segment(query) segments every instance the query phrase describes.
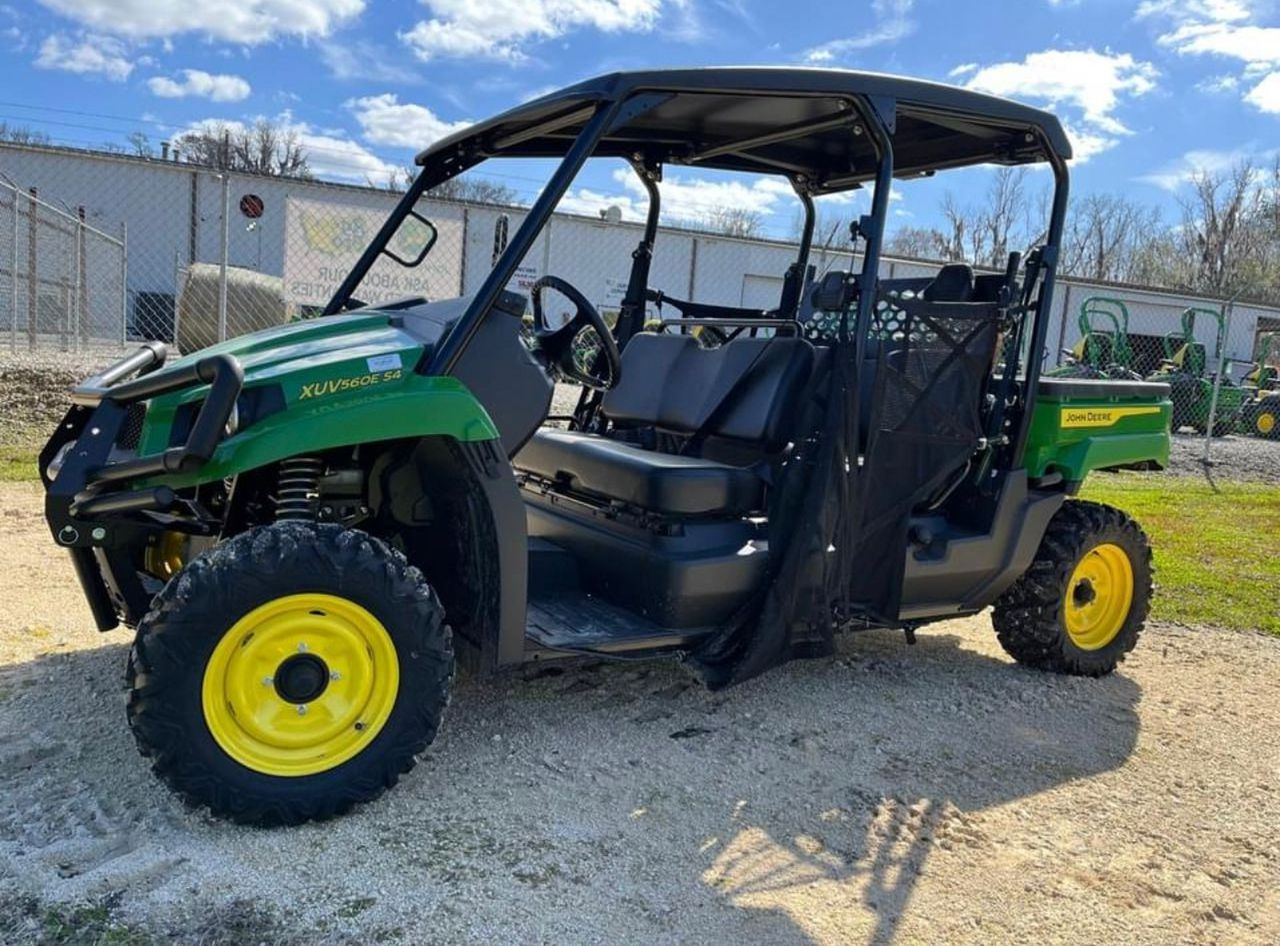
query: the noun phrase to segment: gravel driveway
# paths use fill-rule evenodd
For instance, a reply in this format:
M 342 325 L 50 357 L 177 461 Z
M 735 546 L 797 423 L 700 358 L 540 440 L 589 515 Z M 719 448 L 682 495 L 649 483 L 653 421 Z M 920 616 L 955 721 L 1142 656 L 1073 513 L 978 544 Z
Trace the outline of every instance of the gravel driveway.
M 276 832 L 238 828 L 186 810 L 150 775 L 124 725 L 122 681 L 126 636 L 94 633 L 66 560 L 46 537 L 34 484 L 0 484 L 0 916 L 0 941 L 36 941 L 45 904 L 104 902 L 116 922 L 178 941 L 211 942 L 902 943 L 1274 943 L 1280 940 L 1280 729 L 1275 711 L 1280 639 L 1164 625 L 1153 627 L 1120 674 L 1098 681 L 1045 676 L 1017 668 L 998 651 L 986 617 L 937 626 L 910 649 L 896 633 L 869 633 L 844 640 L 837 658 L 794 664 L 726 693 L 708 694 L 674 664 L 618 664 L 460 684 L 440 739 L 417 769 L 383 800 L 336 822 Z

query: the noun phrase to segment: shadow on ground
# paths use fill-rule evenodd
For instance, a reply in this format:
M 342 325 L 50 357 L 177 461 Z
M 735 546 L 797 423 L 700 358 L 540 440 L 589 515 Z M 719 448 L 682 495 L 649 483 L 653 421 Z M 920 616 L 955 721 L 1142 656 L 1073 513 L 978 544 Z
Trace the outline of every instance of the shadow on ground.
M 976 649 L 968 627 L 961 635 L 921 634 L 919 646 L 906 648 L 898 635 L 874 632 L 843 640 L 836 658 L 793 664 L 725 693 L 708 694 L 677 666 L 661 663 L 588 665 L 459 684 L 443 734 L 412 775 L 384 799 L 330 825 L 267 833 L 238 828 L 186 811 L 160 787 L 133 750 L 123 717 L 123 644 L 0 667 L 0 794 L 13 802 L 0 817 L 0 851 L 40 897 L 91 896 L 104 864 L 147 848 L 172 855 L 174 876 L 197 887 L 235 863 L 224 884 L 265 891 L 265 909 L 306 917 L 328 936 L 385 935 L 410 941 L 429 930 L 449 941 L 473 937 L 465 906 L 473 898 L 487 913 L 486 938 L 516 938 L 534 921 L 543 937 L 649 941 L 888 942 L 895 937 L 930 858 L 939 850 L 978 855 L 1004 842 L 983 830 L 981 812 L 1120 767 L 1137 743 L 1140 688 L 1123 674 L 1096 681 L 1034 674 Z M 292 852 L 311 859 L 323 879 L 313 902 L 299 903 L 280 873 Z M 126 870 L 112 894 L 144 902 L 171 878 L 135 883 Z M 87 838 L 119 854 L 84 856 L 76 843 Z M 354 919 L 342 905 L 369 901 L 368 911 Z

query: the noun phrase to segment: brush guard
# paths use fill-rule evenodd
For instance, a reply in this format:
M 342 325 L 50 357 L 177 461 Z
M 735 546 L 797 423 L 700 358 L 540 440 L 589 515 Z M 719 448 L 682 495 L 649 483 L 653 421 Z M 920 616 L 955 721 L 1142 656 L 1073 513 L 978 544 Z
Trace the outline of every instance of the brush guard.
M 190 503 L 170 487 L 145 483 L 156 477 L 194 472 L 210 460 L 223 436 L 243 385 L 243 369 L 231 354 L 212 355 L 166 373 L 157 373 L 166 360 L 167 347 L 153 341 L 72 389 L 72 406 L 39 456 L 38 469 L 46 490 L 46 519 L 56 542 L 67 549 L 100 631 L 116 627 L 121 615 L 130 626 L 141 616 L 151 598 L 141 586 L 132 553 L 159 530 L 183 523 L 187 531 L 199 531 L 199 517 L 170 515 Z M 130 427 L 137 424 L 136 406 L 154 397 L 202 385 L 210 386 L 184 443 L 150 456 L 132 456 Z

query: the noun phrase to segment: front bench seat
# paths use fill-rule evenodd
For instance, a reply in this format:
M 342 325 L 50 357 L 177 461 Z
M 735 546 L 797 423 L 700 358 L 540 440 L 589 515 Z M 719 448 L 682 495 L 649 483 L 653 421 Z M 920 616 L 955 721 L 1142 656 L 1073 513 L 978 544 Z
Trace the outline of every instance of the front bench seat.
M 671 515 L 696 516 L 718 513 L 742 515 L 763 506 L 763 482 L 749 469 L 734 467 L 697 457 L 659 453 L 596 435 L 542 428 L 517 455 L 517 467 L 576 491 Z
M 797 337 L 737 338 L 716 349 L 703 349 L 692 336 L 646 333 L 633 337 L 622 353 L 622 381 L 603 396 L 602 411 L 619 429 L 651 429 L 686 437 L 697 435 L 749 448 L 762 456 L 774 454 L 787 444 L 798 404 L 813 370 L 814 352 L 810 343 Z M 716 514 L 738 516 L 764 508 L 764 484 L 752 469 L 719 462 L 705 457 L 656 452 L 597 435 L 541 428 L 514 459 L 516 468 L 579 492 L 670 515 L 693 516 Z

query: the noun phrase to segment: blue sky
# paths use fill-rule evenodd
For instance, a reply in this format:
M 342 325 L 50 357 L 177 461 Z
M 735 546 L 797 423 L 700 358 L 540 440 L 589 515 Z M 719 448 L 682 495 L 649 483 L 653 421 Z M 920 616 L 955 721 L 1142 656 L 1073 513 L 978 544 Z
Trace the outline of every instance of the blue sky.
M 435 137 L 557 86 L 612 69 L 723 64 L 817 64 L 892 72 L 966 85 L 1056 110 L 1077 146 L 1074 193 L 1116 192 L 1172 210 L 1189 173 L 1198 168 L 1223 169 L 1244 157 L 1269 163 L 1280 151 L 1280 0 L 881 0 L 832 2 L 732 0 L 45 0 L 0 4 L 0 40 L 7 53 L 0 62 L 0 121 L 41 129 L 58 143 L 94 146 L 142 131 L 158 142 L 207 119 L 247 122 L 265 115 L 295 126 L 319 175 L 349 181 L 381 180 Z M 792 227 L 793 207 L 775 182 L 670 173 L 664 207 L 748 206 L 762 214 L 769 232 L 783 235 Z M 904 187 L 894 204 L 897 223 L 930 224 L 944 187 L 972 203 L 985 187 L 982 173 L 967 172 Z M 613 202 L 631 216 L 639 205 L 633 184 L 610 168 L 596 168 L 578 181 L 569 208 L 588 212 Z M 536 190 L 540 173 L 508 162 L 492 171 L 526 197 Z

